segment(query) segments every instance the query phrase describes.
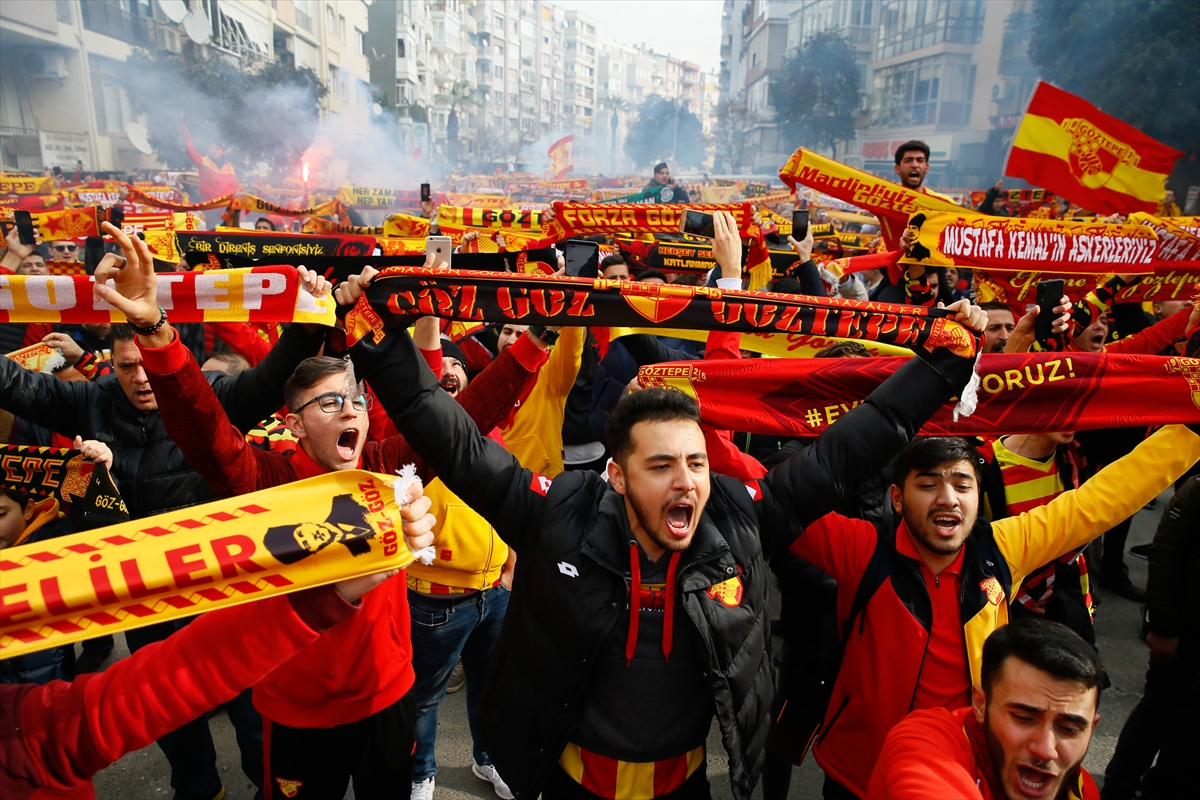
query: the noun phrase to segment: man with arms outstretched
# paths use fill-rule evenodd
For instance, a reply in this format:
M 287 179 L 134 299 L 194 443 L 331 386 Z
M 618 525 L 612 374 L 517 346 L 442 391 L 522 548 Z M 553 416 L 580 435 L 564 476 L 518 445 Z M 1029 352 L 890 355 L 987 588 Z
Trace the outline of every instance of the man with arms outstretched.
M 606 480 L 592 471 L 569 471 L 552 480 L 528 470 L 480 433 L 437 384 L 407 336 L 390 333 L 381 345 L 355 345 L 364 368 L 389 377 L 375 392 L 408 440 L 450 488 L 494 526 L 502 538 L 520 553 L 509 610 L 476 717 L 490 756 L 517 797 L 583 798 L 628 796 L 708 798 L 704 743 L 715 715 L 728 756 L 733 795 L 748 799 L 762 767 L 774 686 L 768 651 L 768 558 L 882 467 L 939 407 L 960 391 L 971 375 L 972 360 L 938 350 L 927 360 L 914 358 L 810 447 L 751 485 L 710 473 L 696 403 L 680 392 L 650 389 L 624 397 L 609 421 L 607 436 L 614 455 Z M 740 244 L 732 217 L 717 214 L 714 252 L 719 264 L 740 262 Z M 980 333 L 986 316 L 965 302 L 954 308 L 955 317 Z M 339 303 L 353 302 L 355 283 L 338 290 Z

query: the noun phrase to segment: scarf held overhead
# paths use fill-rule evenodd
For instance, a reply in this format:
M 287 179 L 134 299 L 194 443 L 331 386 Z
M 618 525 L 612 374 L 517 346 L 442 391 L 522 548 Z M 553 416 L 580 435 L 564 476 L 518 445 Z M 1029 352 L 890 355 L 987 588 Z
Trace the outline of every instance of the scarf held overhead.
M 399 511 L 390 485 L 394 477 L 354 470 L 336 472 L 282 486 L 0 552 L 0 575 L 4 576 L 3 601 L 0 605 L 0 655 L 6 658 L 98 636 L 408 565 L 414 558 L 402 535 Z
M 923 435 L 950 436 L 1071 431 L 1102 428 L 1200 422 L 1200 358 L 1072 353 L 1030 353 L 1017 355 L 984 355 L 977 368 L 981 378 L 978 407 L 972 415 L 954 422 L 951 405 L 944 406 L 921 430 Z M 770 359 L 682 362 L 642 367 L 639 373 L 641 385 L 678 388 L 698 400 L 703 422 L 715 428 L 773 435 L 814 437 L 863 400 L 906 361 L 899 359 Z M 1146 402 L 1145 388 L 1154 385 L 1154 403 Z
M 974 356 L 977 341 L 968 329 L 949 319 L 941 309 L 759 292 L 731 291 L 708 287 L 645 284 L 627 281 L 401 268 L 384 269 L 345 318 L 348 346 L 370 334 L 376 342 L 382 341 L 385 320 L 396 317 L 436 316 L 454 320 L 528 324 L 639 327 L 666 327 L 812 334 L 934 349 L 942 346 L 962 356 Z
M 1107 272 L 1149 273 L 1155 270 L 1159 240 L 1152 227 L 1145 225 L 1127 225 L 997 217 L 960 212 L 929 214 L 917 212 L 909 220 L 910 246 L 900 261 L 932 267 L 978 268 L 1009 271 L 1038 270 L 1070 274 L 1091 274 Z
M 330 294 L 317 298 L 302 289 L 295 268 L 275 266 L 201 272 L 157 273 L 158 301 L 174 322 L 238 321 L 249 322 L 292 322 L 333 325 L 335 321 L 335 304 Z M 93 300 L 94 275 L 46 276 L 0 275 L 0 322 L 107 323 L 125 322 L 124 315 L 106 302 Z

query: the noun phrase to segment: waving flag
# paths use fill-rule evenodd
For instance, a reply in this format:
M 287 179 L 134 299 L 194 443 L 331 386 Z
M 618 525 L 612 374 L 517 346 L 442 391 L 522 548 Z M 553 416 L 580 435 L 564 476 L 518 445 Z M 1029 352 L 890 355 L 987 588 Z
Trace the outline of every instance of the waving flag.
M 573 135 L 569 135 L 552 144 L 548 151 L 550 165 L 546 172 L 546 178 L 550 180 L 563 180 L 573 169 L 573 150 L 574 144 Z
M 1129 125 L 1102 112 L 1081 98 L 1039 81 L 1015 138 L 1004 173 L 1046 188 L 1085 208 L 1105 214 L 1141 211 L 1152 213 L 1165 195 L 1165 181 L 1181 153 L 1162 144 Z

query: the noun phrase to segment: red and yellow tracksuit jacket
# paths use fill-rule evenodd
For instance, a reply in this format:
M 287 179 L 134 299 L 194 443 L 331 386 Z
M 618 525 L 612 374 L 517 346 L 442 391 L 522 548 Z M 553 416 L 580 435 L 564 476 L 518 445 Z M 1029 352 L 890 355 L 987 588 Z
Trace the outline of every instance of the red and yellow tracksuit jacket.
M 993 784 L 995 777 L 983 730 L 976 720 L 971 707 L 951 711 L 942 708 L 913 711 L 889 733 L 871 777 L 866 797 L 896 800 L 924 800 L 928 798 L 964 798 L 968 800 L 1003 800 L 1005 793 Z M 1099 800 L 1099 790 L 1089 773 L 1081 767 L 1076 773 L 1065 780 L 1066 800 Z
M 932 633 L 934 612 L 913 544 L 863 521 L 830 514 L 807 527 L 790 550 L 821 568 L 838 581 L 838 619 L 846 620 L 856 591 L 873 558 L 883 558 L 890 570 L 853 624 L 832 698 L 814 747 L 815 758 L 825 772 L 859 796 L 865 796 L 869 778 L 888 731 L 916 707 Z M 992 631 L 1008 622 L 1008 608 L 1027 573 L 1087 543 L 1141 508 L 1200 458 L 1200 437 L 1185 426 L 1171 424 L 1141 443 L 1132 453 L 1107 467 L 1076 490 L 1064 492 L 1047 505 L 995 522 L 979 519 L 965 545 L 961 574 L 960 615 L 965 646 L 961 664 L 973 684 L 979 684 L 983 642 Z

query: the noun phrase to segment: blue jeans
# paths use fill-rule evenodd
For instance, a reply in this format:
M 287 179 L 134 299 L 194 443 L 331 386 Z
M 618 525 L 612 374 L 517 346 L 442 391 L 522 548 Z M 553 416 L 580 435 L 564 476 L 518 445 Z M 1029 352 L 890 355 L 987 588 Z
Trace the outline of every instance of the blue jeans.
M 463 595 L 431 596 L 409 590 L 408 595 L 412 619 L 411 632 L 415 684 L 411 691 L 416 707 L 416 747 L 413 782 L 422 782 L 438 772 L 434 750 L 437 726 L 437 708 L 445 694 L 451 674 L 461 655 L 466 674 L 467 708 L 475 762 L 483 766 L 491 763 L 475 730 L 474 715 L 490 658 L 500 634 L 510 595 L 508 589 L 499 587 Z

